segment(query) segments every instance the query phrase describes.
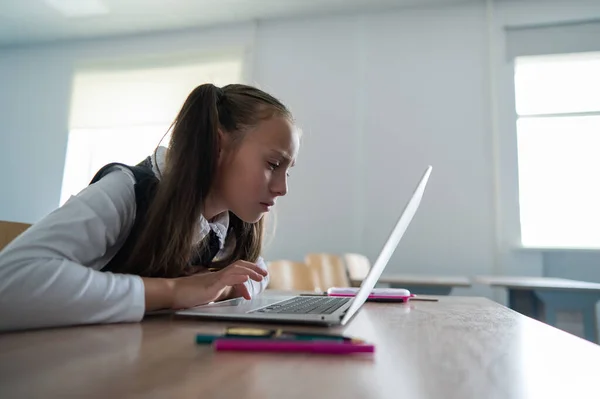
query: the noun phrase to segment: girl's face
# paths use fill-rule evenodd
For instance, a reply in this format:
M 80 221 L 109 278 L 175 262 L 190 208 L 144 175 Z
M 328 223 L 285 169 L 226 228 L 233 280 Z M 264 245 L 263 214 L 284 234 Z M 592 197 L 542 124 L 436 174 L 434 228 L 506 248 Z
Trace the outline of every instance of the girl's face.
M 286 195 L 288 191 L 288 183 L 289 169 L 294 165 L 299 149 L 299 134 L 287 118 L 280 117 L 274 117 L 262 122 L 245 133 L 240 143 L 232 144 L 227 134 L 222 135 L 222 144 L 215 184 L 215 189 L 210 196 L 214 201 L 217 208 L 226 209 L 231 211 L 242 220 L 249 223 L 255 223 L 274 205 L 278 197 Z M 207 201 L 207 205 L 211 205 L 211 201 Z

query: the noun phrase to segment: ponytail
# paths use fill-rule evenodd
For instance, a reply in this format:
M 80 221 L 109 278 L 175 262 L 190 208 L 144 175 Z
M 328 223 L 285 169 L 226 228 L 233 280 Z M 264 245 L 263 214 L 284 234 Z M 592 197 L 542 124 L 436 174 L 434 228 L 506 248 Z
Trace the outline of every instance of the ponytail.
M 218 118 L 217 104 L 219 88 L 207 83 L 198 87 L 191 92 L 175 120 L 166 161 L 166 169 L 161 172 L 162 176 L 157 188 L 155 196 L 146 216 L 145 226 L 125 265 L 129 271 L 143 276 L 166 277 L 175 277 L 183 274 L 191 257 L 199 219 L 212 182 L 215 176 L 219 149 Z

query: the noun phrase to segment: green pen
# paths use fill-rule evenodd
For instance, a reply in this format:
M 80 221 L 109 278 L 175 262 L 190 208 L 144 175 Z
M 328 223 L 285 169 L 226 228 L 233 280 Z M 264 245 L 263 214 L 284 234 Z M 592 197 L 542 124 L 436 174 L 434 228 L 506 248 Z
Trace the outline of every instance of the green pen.
M 317 334 L 302 332 L 296 332 L 284 331 L 280 329 L 275 330 L 235 328 L 229 328 L 225 335 L 216 335 L 196 334 L 196 343 L 201 344 L 211 343 L 217 339 L 256 339 L 261 340 L 269 339 L 284 340 L 307 341 L 313 341 L 322 340 L 333 341 L 341 343 L 349 343 L 358 344 L 366 342 L 356 338 L 337 335 Z

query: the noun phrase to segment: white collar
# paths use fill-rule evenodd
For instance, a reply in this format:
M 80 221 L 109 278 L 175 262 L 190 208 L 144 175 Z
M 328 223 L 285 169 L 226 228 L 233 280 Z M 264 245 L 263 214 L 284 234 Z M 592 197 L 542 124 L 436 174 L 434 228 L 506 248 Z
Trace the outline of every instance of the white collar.
M 202 240 L 207 235 L 211 229 L 216 233 L 219 238 L 221 248 L 224 247 L 229 225 L 229 212 L 225 211 L 215 216 L 210 222 L 202 215 L 200 217 L 200 229 L 198 241 Z M 167 150 L 167 148 L 163 146 L 159 146 L 153 154 L 151 158 L 152 169 L 156 177 L 160 179 L 162 175 L 161 171 L 165 171 L 165 161 Z

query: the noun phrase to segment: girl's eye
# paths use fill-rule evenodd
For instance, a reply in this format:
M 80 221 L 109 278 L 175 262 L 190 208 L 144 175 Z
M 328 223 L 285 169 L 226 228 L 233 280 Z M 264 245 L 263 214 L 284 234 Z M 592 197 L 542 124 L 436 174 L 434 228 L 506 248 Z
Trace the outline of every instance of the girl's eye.
M 278 166 L 279 168 L 279 164 L 271 162 L 268 162 L 268 165 L 270 170 L 275 170 Z

